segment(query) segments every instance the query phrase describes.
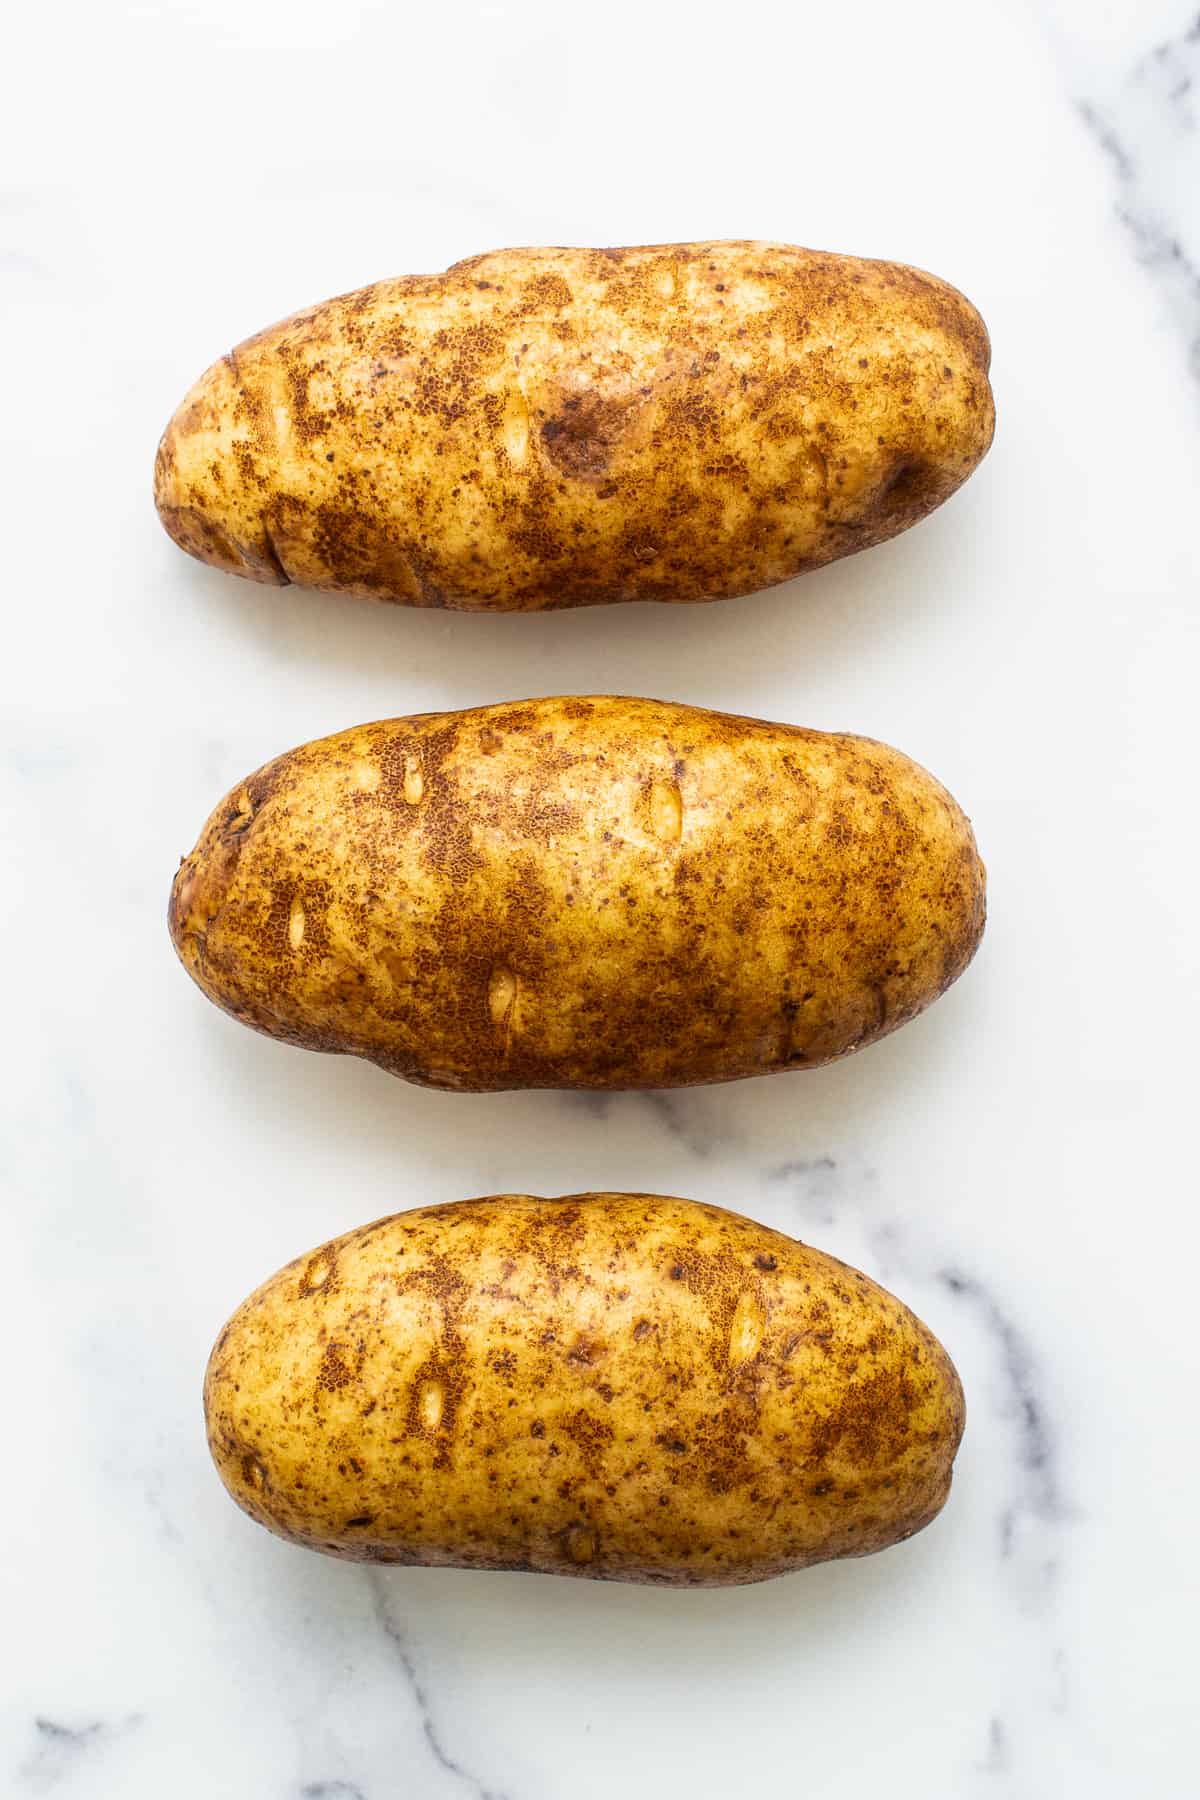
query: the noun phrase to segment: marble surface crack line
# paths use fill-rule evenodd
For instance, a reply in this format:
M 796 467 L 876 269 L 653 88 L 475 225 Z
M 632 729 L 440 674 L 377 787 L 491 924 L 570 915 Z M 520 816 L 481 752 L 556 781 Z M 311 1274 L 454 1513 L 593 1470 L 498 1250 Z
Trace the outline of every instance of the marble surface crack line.
M 1083 99 L 1077 103 L 1078 112 L 1083 121 L 1100 146 L 1113 163 L 1120 178 L 1125 181 L 1132 180 L 1135 172 L 1133 161 L 1115 131 L 1092 102 Z
M 1003 1773 L 1009 1769 L 1011 1760 L 1008 1732 L 1003 1719 L 998 1715 L 993 1715 L 989 1722 L 986 1756 L 979 1766 L 982 1772 L 993 1774 Z
M 1053 1523 L 1064 1522 L 1071 1514 L 1061 1494 L 1053 1444 L 1044 1409 L 1035 1389 L 1032 1353 L 1015 1324 L 1010 1320 L 981 1282 L 957 1268 L 943 1268 L 937 1272 L 937 1282 L 975 1309 L 987 1333 L 999 1348 L 1002 1371 L 1019 1432 L 1021 1465 L 1029 1477 L 1029 1507 L 1039 1519 Z
M 704 1104 L 698 1095 L 689 1096 L 670 1090 L 643 1090 L 637 1097 L 656 1117 L 670 1136 L 699 1159 L 708 1158 L 719 1141 L 729 1144 L 712 1120 L 697 1116 L 699 1107 Z
M 1093 96 L 1075 98 L 1076 113 L 1112 165 L 1118 188 L 1115 215 L 1132 243 L 1137 261 L 1153 274 L 1187 333 L 1191 372 L 1200 380 L 1200 249 L 1188 240 L 1188 217 L 1179 200 L 1190 192 L 1188 181 L 1180 177 L 1181 168 L 1197 154 L 1195 95 L 1200 78 L 1200 17 L 1199 13 L 1182 33 L 1157 43 L 1102 99 Z
M 404 1633 L 391 1617 L 388 1609 L 386 1583 L 378 1570 L 366 1570 L 365 1576 L 377 1622 L 395 1651 L 417 1708 L 426 1744 L 439 1767 L 465 1784 L 478 1800 L 511 1800 L 511 1795 L 490 1786 L 451 1755 L 443 1742 L 432 1712 L 430 1697 L 418 1673 L 415 1661 Z
M 116 1721 L 97 1719 L 76 1725 L 45 1715 L 35 1715 L 33 1722 L 36 1739 L 36 1746 L 18 1770 L 18 1779 L 33 1794 L 47 1793 L 68 1780 L 79 1765 L 143 1724 L 142 1713 L 132 1713 Z

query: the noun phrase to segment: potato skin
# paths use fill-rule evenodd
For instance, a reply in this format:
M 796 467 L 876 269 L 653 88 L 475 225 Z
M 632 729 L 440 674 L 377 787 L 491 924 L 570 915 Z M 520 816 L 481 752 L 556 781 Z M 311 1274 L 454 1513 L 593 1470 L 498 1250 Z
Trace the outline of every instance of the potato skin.
M 175 876 L 168 918 L 177 953 L 209 998 L 244 1022 L 295 1045 L 359 1055 L 417 1083 L 452 1089 L 671 1087 L 816 1066 L 883 1036 L 923 1009 L 963 971 L 984 929 L 984 874 L 967 818 L 933 778 L 899 752 L 862 738 L 775 725 L 652 700 L 567 696 L 369 724 L 291 751 L 252 775 L 220 804 Z
M 961 1385 L 948 1356 L 930 1332 L 895 1297 L 840 1261 L 729 1211 L 676 1198 L 602 1192 L 549 1200 L 510 1194 L 405 1212 L 361 1228 L 288 1265 L 250 1296 L 219 1335 L 203 1391 L 210 1450 L 229 1493 L 249 1515 L 284 1538 L 346 1559 L 534 1571 L 692 1586 L 750 1583 L 818 1562 L 880 1550 L 922 1529 L 944 1505 L 965 1417 Z
M 933 510 L 967 478 L 989 448 L 994 424 L 987 331 L 973 307 L 947 283 L 906 266 L 754 241 L 613 249 L 517 248 L 471 258 L 440 274 L 388 280 L 299 313 L 248 340 L 212 366 L 180 404 L 158 448 L 155 502 L 171 538 L 202 561 L 265 583 L 305 585 L 407 604 L 478 610 L 535 610 L 623 600 L 708 601 L 761 589 L 893 536 Z

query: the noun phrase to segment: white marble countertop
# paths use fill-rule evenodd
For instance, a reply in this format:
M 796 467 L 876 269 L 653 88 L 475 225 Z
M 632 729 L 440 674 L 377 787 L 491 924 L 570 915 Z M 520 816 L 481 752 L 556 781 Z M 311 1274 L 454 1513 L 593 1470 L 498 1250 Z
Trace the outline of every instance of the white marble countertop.
M 0 1156 L 6 1190 L 3 1610 L 9 1654 L 0 1715 L 0 1791 L 77 1800 L 570 1800 L 746 1794 L 1100 1800 L 1194 1794 L 1195 1558 L 1186 1538 L 1198 1476 L 1195 1281 L 1197 478 L 1200 459 L 1200 24 L 1191 5 L 862 0 L 850 7 L 485 4 L 436 9 L 271 0 L 73 2 L 10 23 L 0 267 L 9 345 L 3 439 L 7 646 L 0 772 L 8 1046 Z M 932 767 L 970 810 L 990 872 L 990 930 L 973 969 L 935 1009 L 874 1049 L 826 1071 L 668 1096 L 444 1096 L 254 1037 L 207 1005 L 173 960 L 163 918 L 169 877 L 216 797 L 284 746 L 374 716 L 569 690 L 641 692 L 888 739 Z M 186 385 L 225 346 L 310 299 L 505 243 L 657 241 L 721 235 L 771 237 L 916 262 L 961 285 L 990 323 L 1000 427 L 991 457 L 958 498 L 904 538 L 776 591 L 721 606 L 488 619 L 381 608 L 228 579 L 183 559 L 157 527 L 148 492 L 156 436 Z M 886 1554 L 736 1591 L 672 1592 L 504 1574 L 354 1569 L 278 1543 L 233 1509 L 207 1460 L 198 1389 L 211 1338 L 237 1300 L 286 1258 L 360 1221 L 408 1205 L 512 1188 L 554 1193 L 592 1186 L 670 1191 L 733 1206 L 812 1240 L 889 1283 L 941 1334 L 965 1377 L 971 1417 L 949 1508 L 929 1531 Z

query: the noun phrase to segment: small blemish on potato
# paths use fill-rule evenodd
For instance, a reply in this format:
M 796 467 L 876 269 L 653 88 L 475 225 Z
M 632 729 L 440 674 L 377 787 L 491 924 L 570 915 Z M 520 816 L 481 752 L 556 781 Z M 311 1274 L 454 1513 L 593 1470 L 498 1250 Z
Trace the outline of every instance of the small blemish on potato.
M 306 924 L 306 913 L 301 899 L 297 896 L 292 902 L 288 924 L 288 941 L 292 952 L 298 952 L 304 939 Z
M 421 1384 L 418 1397 L 418 1415 L 423 1429 L 431 1434 L 439 1429 L 443 1416 L 445 1401 L 445 1391 L 441 1383 L 435 1380 L 427 1380 Z
M 488 990 L 488 1009 L 493 1025 L 502 1026 L 511 1022 L 517 995 L 517 978 L 506 965 L 497 965 L 491 972 Z
M 652 783 L 649 796 L 649 812 L 652 833 L 662 841 L 671 843 L 680 841 L 682 833 L 683 805 L 681 791 L 674 781 Z
M 596 1541 L 594 1534 L 585 1526 L 574 1526 L 567 1531 L 565 1542 L 568 1556 L 572 1562 L 582 1565 L 591 1563 L 595 1559 Z
M 309 1260 L 302 1275 L 299 1292 L 302 1297 L 321 1290 L 327 1286 L 336 1270 L 336 1259 L 330 1250 L 321 1250 Z
M 254 806 L 247 789 L 243 787 L 236 799 L 234 812 L 227 822 L 224 831 L 226 837 L 240 836 L 248 827 L 254 816 Z
M 203 970 L 206 950 L 206 936 L 202 931 L 189 930 L 184 932 L 179 941 L 179 952 L 187 966 Z
M 403 787 L 403 797 L 409 805 L 417 805 L 424 796 L 424 780 L 419 758 L 413 754 L 409 754 L 405 760 Z
M 521 468 L 527 459 L 530 433 L 528 412 L 521 397 L 514 396 L 504 420 L 503 431 L 503 446 L 510 464 L 515 468 Z
M 354 781 L 357 788 L 365 792 L 372 792 L 377 790 L 381 781 L 381 771 L 377 765 L 364 761 L 360 761 L 354 767 Z
M 765 1319 L 762 1307 L 756 1296 L 751 1293 L 743 1293 L 736 1306 L 730 1330 L 728 1353 L 730 1363 L 736 1365 L 751 1360 L 759 1350 L 765 1325 Z
M 256 1492 L 264 1492 L 268 1486 L 265 1467 L 256 1455 L 248 1454 L 242 1458 L 242 1475 L 244 1484 Z

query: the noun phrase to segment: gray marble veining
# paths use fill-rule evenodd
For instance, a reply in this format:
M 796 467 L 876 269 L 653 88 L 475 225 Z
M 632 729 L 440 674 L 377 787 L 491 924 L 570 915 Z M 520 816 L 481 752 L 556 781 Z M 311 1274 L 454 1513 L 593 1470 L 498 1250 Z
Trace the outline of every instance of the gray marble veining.
M 1078 95 L 1076 102 L 1081 119 L 1110 162 L 1117 189 L 1116 211 L 1137 257 L 1156 282 L 1182 332 L 1191 373 L 1200 380 L 1200 226 L 1195 201 L 1200 174 L 1200 137 L 1197 133 L 1197 97 L 1200 86 L 1200 12 L 1184 28 L 1153 44 L 1135 63 L 1095 93 Z

